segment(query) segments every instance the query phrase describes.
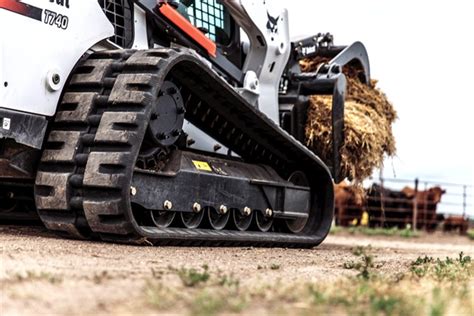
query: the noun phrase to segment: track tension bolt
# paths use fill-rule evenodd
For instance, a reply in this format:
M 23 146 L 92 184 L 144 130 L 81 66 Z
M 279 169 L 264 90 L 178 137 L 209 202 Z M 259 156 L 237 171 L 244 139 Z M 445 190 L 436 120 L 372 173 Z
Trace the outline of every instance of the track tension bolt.
M 220 214 L 224 215 L 228 212 L 228 208 L 224 205 L 221 205 L 219 209 L 220 213 Z
M 196 202 L 197 203 L 194 203 L 192 208 L 194 213 L 200 213 L 202 209 L 201 205 L 200 204 Z
M 173 206 L 172 202 L 168 200 L 166 200 L 163 205 L 165 210 L 171 210 Z
M 269 208 L 268 207 L 265 211 L 265 216 L 270 217 L 274 216 L 273 215 L 273 210 Z
M 252 212 L 251 208 L 249 207 L 245 207 L 244 210 L 244 215 L 246 216 L 250 216 Z

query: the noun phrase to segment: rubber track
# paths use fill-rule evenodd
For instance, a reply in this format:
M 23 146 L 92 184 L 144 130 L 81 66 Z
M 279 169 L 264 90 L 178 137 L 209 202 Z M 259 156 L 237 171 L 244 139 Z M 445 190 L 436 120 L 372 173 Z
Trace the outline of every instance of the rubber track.
M 312 236 L 271 233 L 178 229 L 161 229 L 139 226 L 133 217 L 130 205 L 130 185 L 140 146 L 145 134 L 153 103 L 166 76 L 171 73 L 184 87 L 183 91 L 187 100 L 187 118 L 230 148 L 243 156 L 261 163 L 265 162 L 278 170 L 291 169 L 298 165 L 312 163 L 313 171 L 322 167 L 320 161 L 301 145 L 294 147 L 295 140 L 288 135 L 276 133 L 280 130 L 276 125 L 264 129 L 269 120 L 256 110 L 249 113 L 248 109 L 239 104 L 228 104 L 228 100 L 243 100 L 217 76 L 209 77 L 212 73 L 190 53 L 180 53 L 170 49 L 155 49 L 144 51 L 112 51 L 95 53 L 76 70 L 62 99 L 42 157 L 35 185 L 35 199 L 40 217 L 48 229 L 54 230 L 75 238 L 96 238 L 116 242 L 149 244 L 210 245 L 241 246 L 245 245 L 303 247 L 313 246 L 321 242 L 326 235 Z M 217 104 L 226 111 L 219 113 L 210 105 Z M 321 183 L 327 186 L 328 180 L 320 178 Z M 199 78 L 199 71 L 208 75 L 203 78 Z M 231 116 L 239 118 L 232 125 Z M 252 126 L 238 127 L 247 123 Z M 227 93 L 218 93 L 219 89 Z

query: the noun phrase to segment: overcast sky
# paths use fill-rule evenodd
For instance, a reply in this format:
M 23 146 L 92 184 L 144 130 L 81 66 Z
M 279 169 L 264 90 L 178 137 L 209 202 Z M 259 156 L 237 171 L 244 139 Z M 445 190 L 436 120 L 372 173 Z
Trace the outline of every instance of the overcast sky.
M 412 179 L 418 177 L 422 179 L 453 183 L 474 184 L 474 157 L 473 142 L 474 99 L 472 95 L 474 88 L 474 11 L 472 2 L 459 0 L 410 1 L 406 0 L 388 1 L 350 0 L 314 1 L 293 0 L 281 2 L 289 9 L 291 35 L 310 35 L 320 32 L 331 32 L 335 37 L 335 44 L 348 44 L 357 40 L 362 41 L 368 49 L 371 65 L 372 77 L 379 80 L 379 87 L 386 93 L 398 112 L 399 119 L 394 128 L 399 153 L 395 159 L 386 161 L 384 176 L 390 178 Z

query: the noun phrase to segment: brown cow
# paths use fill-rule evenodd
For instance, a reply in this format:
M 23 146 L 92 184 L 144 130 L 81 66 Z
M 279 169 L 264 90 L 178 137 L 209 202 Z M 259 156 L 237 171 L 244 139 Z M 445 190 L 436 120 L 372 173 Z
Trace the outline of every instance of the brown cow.
M 469 226 L 469 220 L 463 216 L 457 215 L 450 215 L 444 220 L 443 229 L 444 232 L 457 231 L 459 231 L 460 235 L 464 235 L 467 233 Z
M 417 209 L 417 228 L 419 229 L 424 228 L 429 231 L 435 230 L 439 222 L 439 218 L 436 213 L 437 205 L 441 200 L 442 195 L 447 191 L 438 186 L 437 186 L 424 191 L 419 191 L 416 193 Z M 415 190 L 409 187 L 405 187 L 402 191 L 408 199 L 412 199 L 415 200 Z
M 336 185 L 335 188 L 335 214 L 336 224 L 340 226 L 349 226 L 352 224 L 358 224 L 362 217 L 364 207 L 366 203 L 364 190 L 360 190 L 356 187 L 349 185 L 346 181 Z
M 400 229 L 406 228 L 413 220 L 413 212 L 412 199 L 407 197 L 405 193 L 401 191 L 390 189 L 375 183 L 367 190 L 368 208 L 370 217 L 369 222 L 369 227 L 380 227 L 389 228 L 396 227 Z
M 374 227 L 380 226 L 387 227 L 393 227 L 404 228 L 409 224 L 413 224 L 413 217 L 415 190 L 409 187 L 406 187 L 400 191 L 385 188 L 377 184 L 373 184 L 368 191 L 368 206 L 370 217 L 369 226 Z M 439 187 L 434 187 L 424 191 L 418 191 L 416 195 L 417 205 L 417 228 L 424 228 L 431 231 L 434 230 L 444 217 L 436 214 L 436 207 L 445 191 Z

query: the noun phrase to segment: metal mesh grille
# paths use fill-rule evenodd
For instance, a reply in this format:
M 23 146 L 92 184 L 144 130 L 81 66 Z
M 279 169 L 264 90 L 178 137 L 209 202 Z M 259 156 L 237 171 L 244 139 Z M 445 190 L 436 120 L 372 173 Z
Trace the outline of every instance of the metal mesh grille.
M 197 27 L 201 27 L 207 29 L 208 31 L 207 35 L 211 40 L 216 41 L 216 28 L 224 29 L 224 9 L 223 5 L 219 3 L 215 0 L 196 0 L 193 6 L 190 6 L 187 10 L 191 23 Z
M 111 41 L 120 46 L 124 48 L 130 48 L 133 40 L 133 34 L 132 13 L 130 4 L 128 0 L 99 0 L 99 3 L 110 22 L 113 24 L 115 31 L 115 35 L 111 39 Z

